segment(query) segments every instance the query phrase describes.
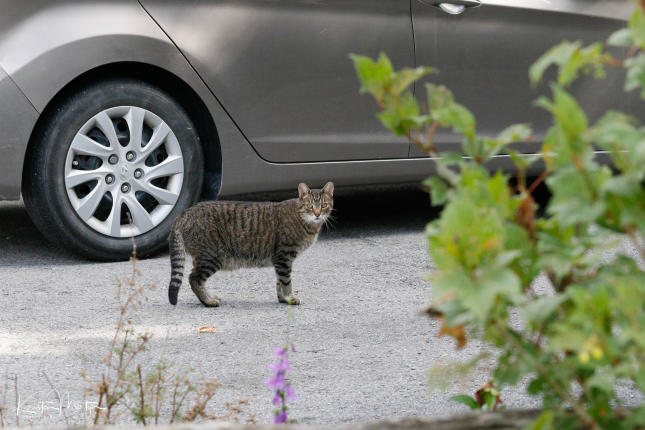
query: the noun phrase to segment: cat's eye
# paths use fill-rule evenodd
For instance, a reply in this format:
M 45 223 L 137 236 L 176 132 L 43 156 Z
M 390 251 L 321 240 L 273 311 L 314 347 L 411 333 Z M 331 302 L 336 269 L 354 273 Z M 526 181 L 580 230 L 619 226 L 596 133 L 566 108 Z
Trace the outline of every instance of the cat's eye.
M 322 209 L 326 209 L 330 206 L 327 204 L 323 204 L 322 207 Z

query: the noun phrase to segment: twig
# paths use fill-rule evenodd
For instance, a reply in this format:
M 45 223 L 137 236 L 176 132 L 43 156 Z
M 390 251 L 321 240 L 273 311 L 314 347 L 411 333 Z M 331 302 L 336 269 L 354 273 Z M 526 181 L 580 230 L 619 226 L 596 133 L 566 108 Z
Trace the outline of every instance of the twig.
M 434 136 L 439 126 L 439 123 L 436 121 L 434 121 L 428 129 L 426 137 L 428 142 L 430 142 L 431 143 Z
M 102 381 L 99 385 L 99 399 L 97 403 L 97 405 L 95 409 L 95 417 L 93 423 L 93 425 L 97 425 L 98 423 L 99 418 L 104 395 L 105 395 L 104 386 L 105 388 L 105 376 L 104 374 Z
M 172 408 L 172 415 L 169 424 L 173 424 L 182 406 L 189 391 L 190 387 L 190 383 L 186 384 L 188 385 L 185 392 L 180 396 L 178 403 L 177 400 L 177 396 L 180 392 L 180 388 L 185 379 L 188 372 L 186 369 L 181 375 L 182 376 L 177 376 L 173 385 Z
M 546 178 L 549 174 L 549 171 L 545 170 L 539 177 L 534 180 L 532 184 L 528 187 L 527 192 L 531 195 L 535 190 Z
M 2 398 L 2 402 L 0 405 L 0 427 L 5 427 L 4 414 L 5 408 L 6 410 L 6 400 L 7 386 L 8 376 L 6 372 L 5 371 L 4 386 L 3 384 Z
M 45 371 L 43 369 L 42 373 L 48 383 L 50 387 L 54 392 L 59 403 L 60 410 L 63 415 L 65 422 L 68 427 L 70 426 L 69 420 L 65 408 L 63 408 L 62 400 L 58 391 L 54 386 Z
M 141 419 L 144 426 L 146 426 L 147 425 L 145 417 L 145 397 L 141 371 L 141 366 L 137 364 L 137 370 L 140 392 L 140 407 Z
M 437 153 L 430 139 L 426 144 L 420 139 L 412 135 L 411 131 L 408 130 L 407 135 L 411 142 L 421 149 L 425 153 L 432 158 L 439 159 L 440 157 Z M 459 178 L 457 174 L 439 162 L 435 162 L 437 169 L 437 173 L 449 182 L 453 186 L 459 182 Z M 430 127 L 427 134 L 428 138 L 432 138 L 439 126 L 438 122 L 435 121 Z
M 19 395 L 18 380 L 18 376 L 19 375 L 15 374 L 13 379 L 14 379 L 15 402 L 16 406 L 16 427 L 20 427 L 19 414 Z

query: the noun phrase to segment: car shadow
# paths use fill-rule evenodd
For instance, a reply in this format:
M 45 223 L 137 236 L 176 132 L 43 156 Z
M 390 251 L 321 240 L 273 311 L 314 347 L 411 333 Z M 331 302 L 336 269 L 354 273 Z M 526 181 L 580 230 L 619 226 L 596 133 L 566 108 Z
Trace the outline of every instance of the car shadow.
M 431 207 L 428 194 L 415 187 L 384 187 L 364 189 L 337 189 L 334 198 L 334 210 L 332 218 L 324 228 L 319 240 L 339 240 L 345 238 L 362 238 L 379 235 L 410 233 L 421 233 L 427 223 L 439 216 L 440 208 Z M 0 268 L 11 266 L 60 265 L 93 263 L 64 249 L 59 245 L 51 243 L 39 232 L 31 221 L 22 202 L 0 202 Z M 548 196 L 540 199 L 542 208 Z
M 438 211 L 430 207 L 428 195 L 420 190 L 412 188 L 399 189 L 337 190 L 335 197 L 335 207 L 332 220 L 325 227 L 319 239 L 324 240 L 341 239 L 345 237 L 359 237 L 406 232 L 421 232 L 427 222 L 437 216 Z M 82 264 L 88 261 L 50 242 L 39 232 L 30 219 L 22 202 L 0 202 L 0 267 L 17 266 Z
M 366 237 L 380 235 L 423 232 L 427 223 L 439 216 L 440 210 L 431 206 L 428 193 L 414 187 L 392 188 L 344 191 L 340 188 L 334 196 L 334 210 L 320 237 L 320 240 L 333 240 L 345 238 Z
M 11 266 L 33 266 L 79 264 L 86 261 L 78 256 L 47 240 L 37 229 L 30 219 L 22 202 L 0 202 L 0 268 Z

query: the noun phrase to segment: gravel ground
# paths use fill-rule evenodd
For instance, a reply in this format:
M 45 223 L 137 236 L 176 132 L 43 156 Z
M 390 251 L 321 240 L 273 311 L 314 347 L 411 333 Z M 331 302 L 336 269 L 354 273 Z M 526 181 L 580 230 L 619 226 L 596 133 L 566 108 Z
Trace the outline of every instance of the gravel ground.
M 322 233 L 319 241 L 295 262 L 294 287 L 303 304 L 294 308 L 289 331 L 297 352 L 292 355 L 290 377 L 298 396 L 289 413 L 303 424 L 336 424 L 412 416 L 436 417 L 467 410 L 447 400 L 453 393 L 472 392 L 486 380 L 487 368 L 479 368 L 475 375 L 455 382 L 446 391 L 428 389 L 428 370 L 435 365 L 467 360 L 480 350 L 475 343 L 457 352 L 451 339 L 436 339 L 437 325 L 418 313 L 430 295 L 430 286 L 422 277 L 433 268 L 427 255 L 423 232 L 424 224 L 437 214 L 429 208 L 427 195 L 413 190 L 393 190 L 344 195 L 337 191 L 335 226 Z M 78 423 L 84 420 L 84 383 L 79 374 L 84 367 L 92 377 L 100 372 L 118 313 L 115 297 L 117 280 L 130 272 L 130 263 L 98 263 L 85 261 L 47 242 L 31 223 L 21 203 L 0 203 L 0 333 L 0 378 L 6 382 L 5 415 L 13 423 L 17 411 L 13 375 L 18 375 L 18 416 L 22 423 L 50 424 L 66 422 L 55 395 L 42 372 L 48 376 L 67 409 L 63 409 L 71 422 Z M 258 422 L 270 421 L 272 396 L 261 380 L 268 376 L 274 347 L 284 345 L 288 319 L 286 308 L 276 301 L 272 268 L 219 273 L 210 279 L 208 284 L 223 300 L 223 306 L 215 309 L 201 306 L 186 284 L 181 288 L 178 307 L 169 306 L 166 290 L 169 279 L 168 254 L 136 263 L 142 274 L 138 283 L 158 286 L 132 317 L 136 330 L 154 334 L 143 364 L 150 364 L 162 354 L 178 366 L 189 366 L 205 377 L 218 379 L 223 385 L 214 399 L 220 414 L 225 402 L 240 398 L 247 399 L 243 416 L 254 414 Z M 530 407 L 538 404 L 517 391 L 504 393 L 507 406 Z M 206 324 L 217 328 L 215 333 L 198 334 L 197 328 Z

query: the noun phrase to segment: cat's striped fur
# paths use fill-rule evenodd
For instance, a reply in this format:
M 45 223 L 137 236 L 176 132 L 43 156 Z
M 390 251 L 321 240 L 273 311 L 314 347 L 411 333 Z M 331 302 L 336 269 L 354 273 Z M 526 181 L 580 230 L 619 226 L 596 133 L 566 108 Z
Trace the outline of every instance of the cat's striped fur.
M 299 299 L 292 294 L 291 269 L 296 256 L 315 242 L 320 230 L 333 208 L 333 183 L 329 182 L 320 190 L 310 190 L 304 182 L 298 185 L 299 198 L 279 202 L 205 202 L 188 209 L 175 221 L 169 237 L 171 268 L 171 279 L 169 287 L 169 300 L 174 306 L 177 302 L 178 292 L 182 282 L 186 254 L 193 257 L 193 270 L 189 278 L 191 289 L 205 306 L 219 306 L 221 302 L 219 298 L 207 292 L 205 285 L 207 279 L 218 271 L 249 267 L 262 267 L 273 266 L 276 272 L 278 301 L 285 303 L 299 304 Z

